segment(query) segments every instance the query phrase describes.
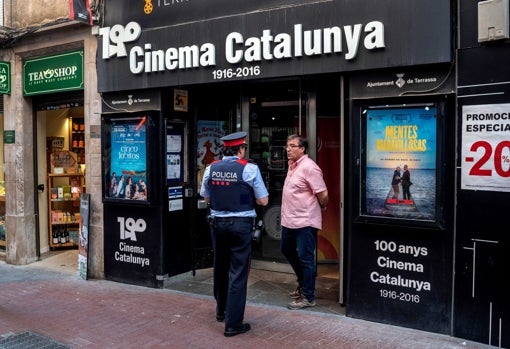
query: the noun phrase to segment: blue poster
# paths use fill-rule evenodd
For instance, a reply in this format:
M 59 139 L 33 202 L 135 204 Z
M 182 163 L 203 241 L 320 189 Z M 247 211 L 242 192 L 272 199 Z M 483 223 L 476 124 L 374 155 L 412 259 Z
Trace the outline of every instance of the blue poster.
M 145 117 L 130 123 L 113 124 L 111 131 L 111 149 L 110 178 L 107 196 L 112 198 L 138 200 L 147 201 L 147 175 L 146 132 Z
M 436 204 L 436 155 L 437 147 L 436 108 L 429 106 L 422 107 L 367 109 L 366 114 L 366 135 L 365 200 L 364 214 L 370 215 L 408 219 L 435 220 Z

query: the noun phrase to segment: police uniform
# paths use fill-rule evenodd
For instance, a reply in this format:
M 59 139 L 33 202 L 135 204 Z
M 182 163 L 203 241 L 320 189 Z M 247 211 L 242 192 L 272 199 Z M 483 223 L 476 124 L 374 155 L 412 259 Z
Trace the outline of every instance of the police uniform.
M 247 292 L 247 285 L 251 256 L 251 239 L 256 215 L 255 206 L 255 199 L 267 197 L 268 193 L 263 180 L 258 166 L 236 156 L 224 156 L 221 160 L 215 161 L 205 169 L 200 194 L 210 201 L 211 231 L 214 253 L 214 295 L 217 303 L 216 312 L 216 317 L 219 322 L 225 320 L 225 336 L 233 335 L 246 332 L 250 328 L 248 324 L 243 324 L 244 315 Z M 237 132 L 221 138 L 225 147 L 233 147 L 245 145 L 246 132 Z

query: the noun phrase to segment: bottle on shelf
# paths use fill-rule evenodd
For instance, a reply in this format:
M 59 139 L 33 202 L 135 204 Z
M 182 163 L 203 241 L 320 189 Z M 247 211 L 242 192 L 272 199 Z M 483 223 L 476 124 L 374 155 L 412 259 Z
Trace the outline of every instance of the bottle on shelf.
M 84 191 L 83 174 L 56 174 L 50 173 L 48 181 L 49 190 L 48 203 L 50 207 L 49 214 L 49 244 L 52 249 L 65 248 L 77 245 L 77 240 L 74 236 L 74 232 L 77 228 L 79 221 L 79 194 Z M 61 199 L 58 199 L 60 193 Z M 53 197 L 53 191 L 55 199 Z
M 65 228 L 61 228 L 60 233 L 60 242 L 61 244 L 65 244 L 66 243 L 65 232 Z
M 52 234 L 52 243 L 54 244 L 58 244 L 59 242 L 59 238 L 58 233 L 56 229 L 57 228 L 53 229 Z

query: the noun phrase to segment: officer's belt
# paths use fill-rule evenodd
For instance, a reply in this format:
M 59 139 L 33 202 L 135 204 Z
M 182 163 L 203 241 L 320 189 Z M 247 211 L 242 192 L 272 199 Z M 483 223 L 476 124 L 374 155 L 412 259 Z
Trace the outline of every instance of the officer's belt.
M 251 223 L 254 222 L 255 217 L 214 217 L 214 220 L 217 222 L 230 222 L 228 221 L 237 222 L 247 222 Z

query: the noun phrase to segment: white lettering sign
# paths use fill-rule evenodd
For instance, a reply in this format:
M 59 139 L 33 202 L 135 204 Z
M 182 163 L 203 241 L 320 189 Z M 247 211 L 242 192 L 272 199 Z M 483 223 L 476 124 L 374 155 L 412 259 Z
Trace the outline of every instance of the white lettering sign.
M 146 223 L 144 219 L 139 219 L 135 221 L 133 218 L 117 217 L 117 220 L 119 224 L 120 235 L 120 239 L 123 240 L 129 239 L 132 241 L 137 241 L 136 232 L 144 232 L 146 228 Z
M 371 282 L 377 285 L 380 297 L 407 302 L 416 303 L 420 303 L 420 293 L 433 290 L 430 282 L 422 279 L 425 272 L 425 265 L 421 263 L 423 258 L 429 255 L 428 247 L 399 244 L 393 241 L 377 240 L 374 243 L 376 253 L 380 254 L 376 259 L 376 267 L 380 270 L 374 270 L 369 273 L 368 277 Z M 410 256 L 416 260 L 409 261 Z M 400 272 L 405 272 L 405 276 L 401 275 Z M 407 260 L 401 260 L 398 258 L 404 258 Z
M 225 42 L 225 55 L 227 63 L 231 64 L 248 63 L 298 58 L 298 57 L 337 54 L 344 54 L 344 60 L 352 60 L 358 55 L 360 44 L 367 51 L 385 48 L 384 23 L 377 21 L 373 21 L 364 25 L 359 24 L 305 30 L 302 24 L 295 24 L 291 33 L 273 33 L 271 29 L 263 29 L 260 36 L 245 37 L 241 32 L 232 32 L 226 35 Z M 140 25 L 135 22 L 130 22 L 125 27 L 119 24 L 109 27 L 100 28 L 99 35 L 103 37 L 102 52 L 102 58 L 106 60 L 116 57 L 129 57 L 129 69 L 132 74 L 136 74 L 190 69 L 217 65 L 216 48 L 212 43 L 193 44 L 177 47 L 158 48 L 147 42 L 132 47 L 128 52 L 126 43 L 135 42 L 140 37 L 142 30 Z

